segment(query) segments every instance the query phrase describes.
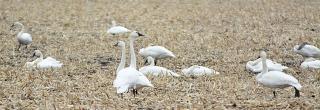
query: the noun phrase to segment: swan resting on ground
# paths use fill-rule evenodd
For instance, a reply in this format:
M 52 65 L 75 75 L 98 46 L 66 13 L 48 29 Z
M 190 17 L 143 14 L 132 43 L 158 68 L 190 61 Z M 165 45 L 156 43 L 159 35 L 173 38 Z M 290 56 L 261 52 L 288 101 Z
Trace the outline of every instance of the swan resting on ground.
M 170 58 L 175 58 L 175 55 L 170 51 L 164 47 L 160 46 L 148 46 L 148 47 L 140 49 L 139 52 L 139 54 L 145 58 L 145 59 L 149 56 L 151 56 L 155 61 L 155 65 L 157 64 L 157 60 L 159 59 Z M 147 62 L 146 60 L 145 63 Z
M 256 77 L 256 81 L 266 87 L 273 88 L 280 88 L 293 87 L 295 90 L 295 97 L 299 97 L 300 95 L 300 91 L 302 87 L 296 78 L 283 72 L 277 71 L 268 71 L 266 60 L 267 55 L 266 52 L 262 51 L 260 55 L 262 59 L 262 62 L 263 68 L 262 72 L 257 75 Z M 274 90 L 273 93 L 274 97 L 276 97 L 276 93 Z
M 303 57 L 307 57 L 320 58 L 320 49 L 312 45 L 309 45 L 309 44 L 305 42 L 300 45 L 295 45 L 293 51 L 298 54 L 302 55 Z
M 122 26 L 117 26 L 115 21 L 112 21 L 112 27 L 107 30 L 107 33 L 110 34 L 114 35 L 119 34 L 130 32 L 130 30 Z
M 300 67 L 303 69 L 320 69 L 320 60 L 316 60 L 315 58 L 309 57 L 311 58 L 306 58 L 304 62 L 301 63 Z
M 40 50 L 35 50 L 34 56 L 35 54 L 35 56 L 39 56 L 40 57 L 35 60 L 31 62 L 26 62 L 25 67 L 30 68 L 37 68 L 41 69 L 54 68 L 61 68 L 63 64 L 58 61 L 55 59 L 51 57 L 47 57 L 46 59 L 43 59 L 43 55 Z
M 255 73 L 257 73 L 261 72 L 263 67 L 262 66 L 262 58 L 258 58 L 260 59 L 257 59 L 253 61 L 248 61 L 246 65 L 246 69 Z M 282 70 L 289 68 L 287 67 L 282 65 L 269 59 L 266 59 L 266 63 L 267 63 L 268 70 L 273 71 L 284 71 Z
M 138 70 L 144 74 L 150 74 L 156 76 L 171 76 L 180 77 L 180 75 L 176 73 L 174 73 L 174 72 L 163 67 L 157 66 L 155 66 L 154 61 L 154 59 L 150 56 L 148 56 L 147 59 L 148 63 L 150 63 L 150 65 L 146 66 L 143 67 Z
M 188 68 L 182 70 L 182 72 L 184 75 L 191 76 L 198 76 L 207 75 L 220 74 L 220 73 L 212 69 L 206 67 L 195 65 L 193 66 L 192 66 Z
M 134 51 L 134 43 L 135 39 L 143 35 L 138 32 L 134 31 L 132 32 L 131 33 L 129 38 L 130 40 L 130 56 L 131 54 L 130 66 L 126 68 L 120 70 L 117 74 L 116 78 L 113 83 L 113 88 L 114 86 L 117 90 L 118 95 L 119 94 L 124 94 L 122 93 L 129 91 L 131 88 L 134 96 L 138 94 L 138 90 L 144 87 L 154 87 L 144 74 L 140 72 L 136 69 L 136 59 Z
M 28 33 L 25 32 L 24 25 L 19 22 L 15 22 L 11 27 L 10 30 L 14 30 L 12 29 L 16 27 L 16 26 L 20 26 L 21 28 L 20 32 L 17 34 L 17 38 L 19 45 L 18 50 L 20 49 L 21 45 L 26 45 L 26 46 L 32 43 L 32 36 Z

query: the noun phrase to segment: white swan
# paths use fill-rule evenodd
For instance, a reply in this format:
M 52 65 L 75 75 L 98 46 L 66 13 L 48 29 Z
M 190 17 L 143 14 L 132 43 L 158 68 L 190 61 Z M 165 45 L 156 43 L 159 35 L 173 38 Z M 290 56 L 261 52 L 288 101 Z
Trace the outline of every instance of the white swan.
M 299 91 L 300 91 L 302 87 L 296 78 L 283 72 L 277 71 L 268 71 L 266 60 L 267 54 L 266 56 L 266 52 L 262 51 L 260 55 L 262 59 L 263 68 L 262 72 L 257 75 L 256 78 L 257 82 L 267 87 L 272 88 L 283 88 L 290 87 L 290 86 L 294 87 L 295 91 L 295 97 L 299 97 L 300 95 Z M 274 92 L 273 90 L 274 98 L 276 95 L 275 90 Z
M 43 55 L 40 50 L 35 50 L 34 56 L 35 54 L 35 56 L 39 56 L 40 57 L 35 60 L 31 62 L 26 62 L 25 66 L 28 68 L 37 68 L 41 69 L 54 68 L 61 68 L 63 64 L 58 61 L 55 59 L 51 57 L 47 57 L 46 59 L 43 59 Z
M 306 58 L 304 62 L 301 63 L 300 67 L 303 69 L 320 69 L 320 60 L 316 60 L 315 58 L 309 57 L 311 58 Z
M 130 49 L 131 59 L 130 66 L 126 68 L 120 70 L 117 75 L 116 78 L 113 83 L 114 84 L 113 86 L 117 88 L 117 93 L 119 93 L 121 94 L 132 89 L 133 91 L 134 97 L 137 93 L 138 95 L 138 90 L 144 87 L 154 87 L 144 74 L 136 70 L 136 60 L 134 50 L 134 46 L 133 44 L 135 39 L 140 36 L 144 36 L 143 35 L 135 31 L 133 31 L 130 35 Z
M 115 21 L 112 21 L 112 27 L 107 30 L 107 33 L 110 34 L 114 35 L 119 34 L 130 32 L 130 30 L 122 26 L 117 26 Z
M 320 56 L 320 49 L 312 45 L 309 45 L 309 44 L 305 42 L 300 45 L 295 45 L 293 51 L 297 53 L 298 54 L 302 55 L 304 57 L 308 57 L 319 58 Z
M 140 49 L 139 54 L 145 58 L 145 59 L 149 56 L 150 56 L 155 59 L 155 65 L 157 64 L 157 60 L 159 59 L 168 58 L 170 57 L 175 58 L 175 55 L 170 51 L 164 47 L 160 46 L 148 46 L 148 47 Z M 146 60 L 145 63 L 147 62 Z
M 151 74 L 155 76 L 167 76 L 165 75 L 171 76 L 180 77 L 180 75 L 176 73 L 174 73 L 174 72 L 163 67 L 155 66 L 154 63 L 154 59 L 150 56 L 148 56 L 147 59 L 148 63 L 150 63 L 150 65 L 146 66 L 143 67 L 138 70 L 144 74 Z
M 206 67 L 195 65 L 194 65 L 190 67 L 182 70 L 182 73 L 188 76 L 198 76 L 207 75 L 220 74 L 220 73 L 212 69 Z
M 14 30 L 12 29 L 16 26 L 21 26 L 21 30 L 20 31 L 17 35 L 17 39 L 19 43 L 18 51 L 20 49 L 21 45 L 26 45 L 27 48 L 27 44 L 28 45 L 32 43 L 32 37 L 29 33 L 23 32 L 25 31 L 24 26 L 24 25 L 19 22 L 15 22 L 11 27 L 10 30 Z
M 120 47 L 122 52 L 121 53 L 121 60 L 119 65 L 116 71 L 117 73 L 121 70 L 124 69 L 126 60 L 126 53 L 125 46 L 125 42 L 121 41 L 119 41 L 113 46 L 117 46 Z
M 253 61 L 248 61 L 246 65 L 246 69 L 255 73 L 261 72 L 263 67 L 262 66 L 262 59 L 260 58 L 258 59 L 257 59 Z M 289 68 L 287 67 L 282 65 L 276 62 L 271 61 L 273 60 L 266 59 L 266 63 L 267 63 L 268 70 L 273 71 L 284 71 L 282 70 Z

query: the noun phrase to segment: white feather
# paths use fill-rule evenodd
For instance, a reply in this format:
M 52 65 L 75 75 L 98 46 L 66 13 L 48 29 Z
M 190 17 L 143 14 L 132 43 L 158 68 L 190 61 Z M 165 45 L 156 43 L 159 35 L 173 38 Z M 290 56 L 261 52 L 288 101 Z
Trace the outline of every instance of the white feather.
M 262 59 L 260 58 L 258 59 L 257 59 L 253 61 L 248 61 L 246 65 L 246 69 L 248 70 L 256 73 L 261 72 L 263 67 L 262 66 Z M 284 71 L 282 70 L 289 68 L 287 67 L 282 65 L 269 59 L 266 59 L 266 63 L 267 63 L 268 70 L 273 71 Z
M 193 66 L 192 66 L 188 68 L 182 70 L 182 73 L 188 76 L 198 76 L 207 75 L 220 74 L 220 73 L 212 69 L 206 67 L 195 65 Z
M 303 62 L 301 63 L 300 67 L 304 69 L 320 69 L 320 60 L 317 60 L 313 58 L 308 58 Z
M 301 49 L 299 49 L 300 45 L 295 45 L 293 50 L 298 54 L 302 55 L 304 57 L 310 57 L 319 58 L 320 56 L 320 49 L 312 45 L 309 45 L 308 44 L 304 45 Z

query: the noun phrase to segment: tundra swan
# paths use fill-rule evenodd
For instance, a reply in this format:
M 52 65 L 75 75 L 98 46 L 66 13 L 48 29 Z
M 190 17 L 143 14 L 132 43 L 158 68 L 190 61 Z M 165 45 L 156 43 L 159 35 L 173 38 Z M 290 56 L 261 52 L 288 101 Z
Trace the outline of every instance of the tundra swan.
M 304 57 L 308 57 L 319 58 L 320 56 L 320 49 L 312 45 L 309 45 L 309 44 L 305 42 L 300 45 L 295 45 L 293 51 L 298 54 L 302 55 Z
M 154 59 L 150 56 L 148 56 L 147 59 L 148 63 L 150 63 L 150 65 L 146 66 L 143 67 L 138 70 L 144 74 L 151 74 L 155 76 L 164 76 L 166 75 L 178 77 L 180 76 L 179 74 L 175 73 L 174 72 L 163 67 L 155 66 L 154 61 Z
M 160 59 L 162 59 L 170 57 L 175 58 L 175 55 L 170 51 L 164 47 L 160 46 L 148 46 L 148 47 L 140 49 L 139 54 L 145 58 L 145 59 L 149 56 L 150 56 L 155 59 L 155 65 L 157 64 L 157 60 Z M 147 61 L 146 59 L 145 64 Z
M 246 69 L 255 73 L 257 73 L 261 72 L 263 67 L 262 66 L 262 59 L 260 58 L 258 59 L 257 59 L 253 61 L 248 61 L 246 65 Z M 269 59 L 266 59 L 266 63 L 267 63 L 268 70 L 273 71 L 284 71 L 282 70 L 289 68 L 287 67 L 282 65 Z
M 35 50 L 35 51 L 34 55 L 37 56 L 38 56 L 40 57 L 35 60 L 31 62 L 26 62 L 25 66 L 28 68 L 37 68 L 41 69 L 54 68 L 58 68 L 62 67 L 63 64 L 58 61 L 55 59 L 51 57 L 47 57 L 46 59 L 43 59 L 43 55 L 40 50 Z
M 121 60 L 119 65 L 116 71 L 117 73 L 125 67 L 126 57 L 125 42 L 121 41 L 119 41 L 113 46 L 117 46 L 120 47 L 122 52 L 121 53 Z
M 21 45 L 26 45 L 26 46 L 32 43 L 32 36 L 28 33 L 25 32 L 24 25 L 19 22 L 15 22 L 11 27 L 10 30 L 14 30 L 12 29 L 16 26 L 20 26 L 21 28 L 20 32 L 17 34 L 17 38 L 19 45 L 18 50 L 20 49 Z
M 114 35 L 119 34 L 130 32 L 130 30 L 122 26 L 117 26 L 115 21 L 112 21 L 112 27 L 107 30 L 107 33 L 110 34 Z
M 309 57 L 311 58 L 306 58 L 304 62 L 301 63 L 300 67 L 303 69 L 319 69 L 320 67 L 320 60 L 316 60 L 315 58 Z
M 299 97 L 300 95 L 299 91 L 300 91 L 302 87 L 296 78 L 283 72 L 277 71 L 268 71 L 266 60 L 267 55 L 266 52 L 262 51 L 260 54 L 260 55 L 262 59 L 262 63 L 263 67 L 262 72 L 257 75 L 256 78 L 257 82 L 263 85 L 264 86 L 271 88 L 284 88 L 292 86 L 295 90 L 295 97 Z M 274 97 L 276 97 L 276 93 L 274 90 L 273 93 Z
M 206 67 L 195 65 L 194 65 L 190 67 L 182 70 L 182 73 L 188 76 L 198 76 L 207 75 L 220 74 L 220 73 L 212 69 Z
M 133 90 L 133 93 L 134 97 L 137 93 L 138 95 L 138 90 L 144 87 L 154 87 L 144 74 L 140 72 L 136 69 L 136 60 L 134 50 L 134 45 L 133 45 L 136 38 L 137 38 L 140 36 L 145 36 L 136 31 L 132 31 L 129 38 L 130 40 L 130 49 L 131 59 L 130 66 L 126 68 L 120 70 L 117 75 L 116 78 L 113 83 L 114 84 L 113 86 L 117 88 L 117 93 L 119 93 L 121 94 L 131 89 Z

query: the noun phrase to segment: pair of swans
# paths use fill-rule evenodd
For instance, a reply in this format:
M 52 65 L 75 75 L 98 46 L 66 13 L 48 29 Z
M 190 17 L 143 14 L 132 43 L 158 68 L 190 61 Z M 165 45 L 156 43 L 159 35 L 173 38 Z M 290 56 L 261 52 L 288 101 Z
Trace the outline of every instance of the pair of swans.
M 248 61 L 246 65 L 246 69 L 255 73 L 263 72 L 262 71 L 263 69 L 262 58 L 259 58 L 253 61 Z M 284 71 L 282 70 L 289 68 L 287 67 L 282 65 L 269 59 L 266 59 L 266 62 L 268 70 L 275 71 Z
M 125 56 L 125 43 L 121 41 L 118 42 L 116 46 L 118 46 L 122 48 L 122 52 L 121 59 L 120 63 L 117 69 L 117 73 L 116 78 L 113 83 L 113 88 L 114 86 L 117 90 L 117 94 L 121 94 L 130 90 L 131 88 L 134 96 L 138 94 L 138 90 L 143 88 L 144 87 L 154 87 L 144 74 L 138 71 L 136 65 L 136 59 L 134 51 L 134 43 L 135 39 L 143 35 L 136 31 L 132 31 L 129 37 L 130 41 L 130 59 L 131 57 L 130 66 L 126 68 L 125 67 L 125 61 L 126 63 Z
M 17 38 L 19 45 L 18 50 L 20 49 L 21 45 L 26 45 L 26 46 L 32 43 L 32 36 L 28 33 L 25 32 L 24 25 L 19 22 L 15 22 L 11 27 L 10 30 L 13 30 L 16 26 L 20 26 L 21 28 L 20 32 L 17 34 Z
M 34 56 L 36 56 L 40 57 L 35 60 L 31 62 L 26 62 L 25 67 L 33 69 L 36 68 L 41 69 L 56 68 L 61 68 L 63 64 L 58 61 L 55 59 L 51 57 L 47 57 L 45 60 L 43 57 L 43 55 L 40 50 L 35 50 Z
M 269 71 L 267 65 L 267 56 L 266 52 L 262 51 L 260 54 L 260 56 L 262 60 L 262 72 L 257 75 L 256 77 L 256 81 L 264 86 L 271 88 L 280 88 L 293 87 L 295 91 L 295 97 L 299 97 L 300 95 L 300 91 L 302 87 L 301 85 L 296 78 L 283 72 L 279 71 Z M 276 97 L 276 93 L 274 90 L 273 93 L 274 97 Z
M 139 52 L 140 55 L 146 59 L 145 63 L 146 63 L 148 59 L 146 58 L 150 56 L 151 57 L 154 59 L 155 65 L 157 64 L 157 60 L 159 59 L 170 58 L 175 58 L 176 56 L 170 51 L 164 47 L 160 46 L 156 46 L 150 45 L 148 47 L 140 49 Z
M 314 59 L 316 58 L 320 58 L 320 49 L 312 45 L 309 45 L 309 44 L 305 42 L 300 45 L 295 45 L 293 51 L 298 54 L 302 55 L 304 57 L 304 61 L 301 63 L 300 67 L 303 69 L 319 69 L 320 67 L 320 60 Z
M 182 73 L 187 76 L 198 76 L 207 75 L 220 74 L 220 73 L 212 69 L 206 67 L 195 65 L 194 65 L 190 67 L 182 70 Z
M 112 21 L 112 24 L 111 29 L 110 27 L 107 31 L 108 34 L 115 35 L 125 33 L 132 32 L 130 30 L 122 26 L 117 26 L 115 21 Z

